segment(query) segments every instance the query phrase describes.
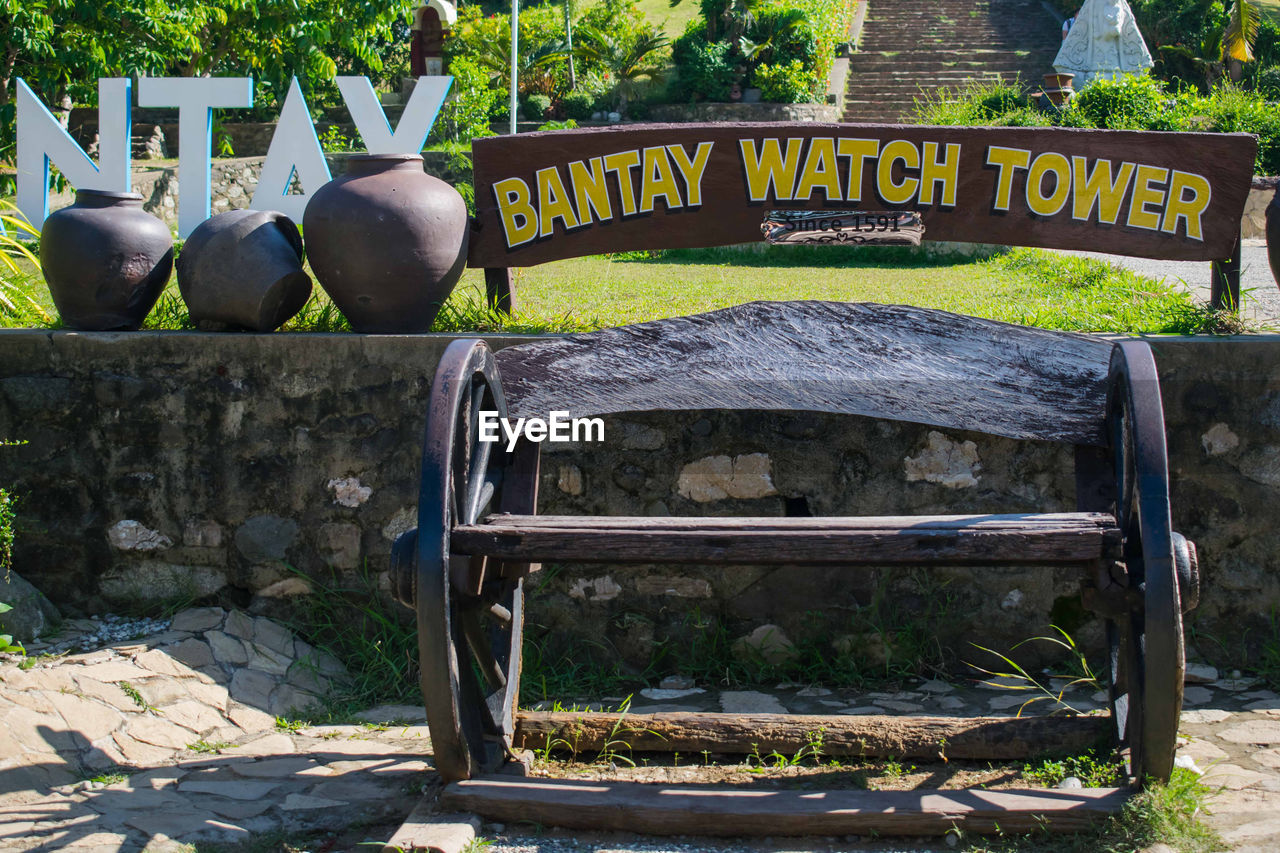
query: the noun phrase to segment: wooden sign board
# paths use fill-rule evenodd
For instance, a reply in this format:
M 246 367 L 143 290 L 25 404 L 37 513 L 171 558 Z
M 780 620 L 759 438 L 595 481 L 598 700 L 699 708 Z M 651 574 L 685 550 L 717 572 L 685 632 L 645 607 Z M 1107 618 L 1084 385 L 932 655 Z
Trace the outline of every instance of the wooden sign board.
M 1219 260 L 1231 254 L 1251 179 L 1256 140 L 1248 134 L 1177 133 L 1047 128 L 980 128 L 834 124 L 728 123 L 649 125 L 538 133 L 476 139 L 473 146 L 477 227 L 471 238 L 469 264 L 474 267 L 515 267 L 610 251 L 713 246 L 762 240 L 762 223 L 771 211 L 877 212 L 918 211 L 927 239 L 1089 250 L 1180 260 Z

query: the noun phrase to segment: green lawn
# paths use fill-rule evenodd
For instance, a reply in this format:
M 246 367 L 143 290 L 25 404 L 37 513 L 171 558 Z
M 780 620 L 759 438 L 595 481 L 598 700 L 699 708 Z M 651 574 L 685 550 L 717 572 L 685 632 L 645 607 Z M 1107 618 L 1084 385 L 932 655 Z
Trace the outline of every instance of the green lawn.
M 648 22 L 660 28 L 672 41 L 680 36 L 688 23 L 700 14 L 700 6 L 697 0 L 681 0 L 675 7 L 671 7 L 669 0 L 638 0 L 637 5 Z
M 1236 330 L 1194 304 L 1190 296 L 1097 261 L 1023 249 L 986 260 L 925 256 L 888 248 L 773 247 L 763 251 L 713 249 L 587 257 L 516 270 L 517 316 L 513 319 L 486 310 L 483 305 L 483 274 L 469 269 L 436 324 L 435 331 L 531 332 L 576 331 L 709 311 L 756 300 L 810 299 L 911 304 L 1042 327 L 1084 331 L 1192 333 L 1208 329 Z M 9 295 L 19 312 L 0 311 L 0 326 L 56 326 L 56 311 L 38 272 L 10 279 Z M 285 326 L 288 331 L 342 331 L 348 327 L 318 286 L 302 314 Z M 174 281 L 146 322 L 147 328 L 171 329 L 191 327 Z
M 1037 326 L 1084 331 L 1147 332 L 1198 332 L 1213 321 L 1183 292 L 1159 287 L 1154 282 L 1096 261 L 1031 250 L 1019 250 L 987 260 L 926 258 L 896 249 L 842 251 L 825 248 L 778 247 L 761 253 L 728 249 L 671 251 L 651 259 L 626 256 L 581 258 L 522 269 L 516 272 L 517 301 L 522 318 L 553 325 L 566 315 L 590 326 L 619 325 L 713 310 L 756 300 L 808 299 L 897 303 L 935 308 Z M 468 271 L 455 298 L 477 301 L 484 285 L 478 271 Z
M 1263 14 L 1280 23 L 1280 0 L 1256 0 Z

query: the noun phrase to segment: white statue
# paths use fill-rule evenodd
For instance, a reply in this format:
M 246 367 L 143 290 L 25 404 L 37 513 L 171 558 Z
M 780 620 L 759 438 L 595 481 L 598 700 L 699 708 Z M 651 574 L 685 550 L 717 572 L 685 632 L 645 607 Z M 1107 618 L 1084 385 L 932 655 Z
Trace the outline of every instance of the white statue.
M 1094 79 L 1114 79 L 1125 74 L 1144 74 L 1154 63 L 1140 33 L 1134 16 L 1126 0 L 1085 0 L 1053 63 L 1057 72 L 1075 74 L 1074 88 L 1078 91 Z

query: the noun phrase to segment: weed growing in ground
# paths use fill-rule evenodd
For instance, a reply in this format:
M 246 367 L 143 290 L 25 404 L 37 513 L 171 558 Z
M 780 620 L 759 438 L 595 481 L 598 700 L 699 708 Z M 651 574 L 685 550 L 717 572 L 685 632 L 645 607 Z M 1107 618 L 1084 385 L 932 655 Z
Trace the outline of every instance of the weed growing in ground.
M 286 718 L 277 716 L 274 722 L 275 729 L 279 731 L 292 734 L 310 726 L 311 722 L 303 720 Z
M 103 786 L 115 784 L 125 781 L 129 778 L 128 775 L 122 772 L 115 772 L 111 773 L 101 774 L 85 779 L 84 781 Z
M 1079 779 L 1084 787 L 1110 787 L 1120 784 L 1122 780 L 1122 768 L 1116 756 L 1099 757 L 1093 750 L 1084 754 L 1055 759 L 1048 759 L 1024 764 L 1020 771 L 1024 778 L 1047 787 L 1056 787 L 1064 778 L 1073 777 Z
M 233 745 L 229 742 L 218 741 L 216 742 L 211 742 L 201 739 L 187 746 L 187 750 L 200 754 L 217 754 Z
M 150 709 L 150 707 L 146 700 L 138 690 L 127 681 L 121 681 L 117 684 L 123 692 L 139 707 L 145 710 Z
M 287 622 L 290 628 L 320 650 L 343 662 L 351 677 L 347 682 L 335 682 L 331 694 L 325 698 L 328 720 L 346 720 L 352 713 L 380 704 L 415 704 L 420 700 L 417 678 L 417 640 L 416 627 L 408 610 L 396 611 L 397 605 L 385 598 L 366 565 L 362 570 L 348 573 L 328 584 L 315 577 L 306 577 L 312 590 Z
M 1050 675 L 1049 679 L 1064 679 L 1064 685 L 1056 692 L 1043 681 L 1030 674 L 1019 664 L 1008 656 L 977 644 L 972 644 L 976 648 L 1001 660 L 1010 670 L 1004 672 L 992 670 L 970 663 L 971 667 L 987 676 L 1004 679 L 1004 681 L 983 681 L 990 686 L 1017 691 L 1028 691 L 1034 693 L 1019 707 L 1018 716 L 1031 704 L 1047 700 L 1075 713 L 1081 713 L 1064 700 L 1065 692 L 1076 687 L 1083 687 L 1096 691 L 1101 685 L 1085 655 L 1066 631 L 1055 625 L 1049 627 L 1061 636 L 1040 636 L 1021 641 L 1012 647 L 1011 653 L 1024 645 L 1034 642 L 1045 642 L 1057 645 L 1069 653 L 1068 668 L 1065 675 Z
M 1223 849 L 1223 843 L 1213 830 L 1197 819 L 1204 812 L 1212 790 L 1203 784 L 1195 773 L 1183 768 L 1175 768 L 1168 784 L 1150 783 L 1126 803 L 1122 813 L 1093 830 L 1067 835 L 1036 834 L 989 839 L 964 837 L 966 853 L 1133 853 L 1161 841 L 1181 853 L 1203 853 Z
M 1268 618 L 1269 630 L 1268 635 L 1262 642 L 1257 668 L 1258 673 L 1272 690 L 1280 691 L 1280 608 L 1273 607 Z

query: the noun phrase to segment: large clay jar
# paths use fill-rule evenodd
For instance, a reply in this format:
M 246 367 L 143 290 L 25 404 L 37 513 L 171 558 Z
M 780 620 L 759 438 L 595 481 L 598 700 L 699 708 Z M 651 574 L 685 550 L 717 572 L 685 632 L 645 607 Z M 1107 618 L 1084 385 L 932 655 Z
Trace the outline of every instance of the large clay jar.
M 167 284 L 173 265 L 172 238 L 167 224 L 142 210 L 142 198 L 139 194 L 79 189 L 74 204 L 48 216 L 41 232 L 40 265 L 64 326 L 81 330 L 137 330 Z
M 311 294 L 311 279 L 302 269 L 303 243 L 295 223 L 285 214 L 275 211 L 233 210 L 214 216 L 195 228 L 183 246 L 176 263 L 178 284 L 192 320 L 203 331 L 242 330 L 269 332 L 281 326 L 301 309 Z
M 347 173 L 323 186 L 311 197 L 304 214 L 304 235 L 312 269 L 318 281 L 357 332 L 408 333 L 427 331 L 465 268 L 468 237 L 468 216 L 464 200 L 450 185 L 423 172 L 421 156 L 411 154 L 358 155 L 347 159 Z

